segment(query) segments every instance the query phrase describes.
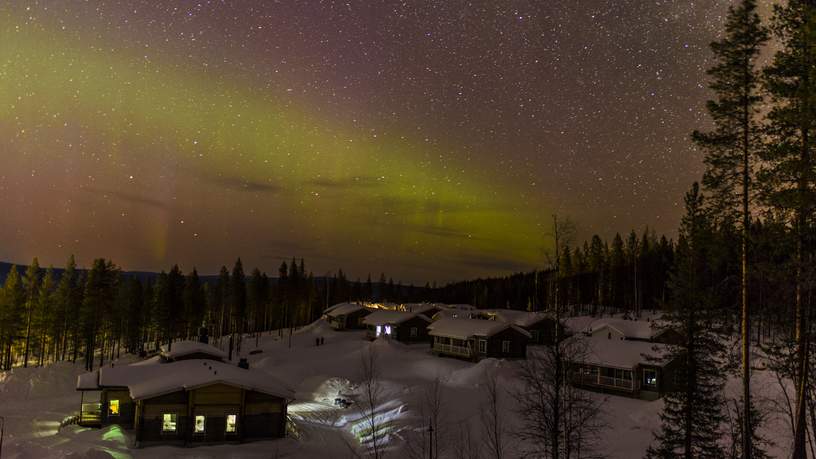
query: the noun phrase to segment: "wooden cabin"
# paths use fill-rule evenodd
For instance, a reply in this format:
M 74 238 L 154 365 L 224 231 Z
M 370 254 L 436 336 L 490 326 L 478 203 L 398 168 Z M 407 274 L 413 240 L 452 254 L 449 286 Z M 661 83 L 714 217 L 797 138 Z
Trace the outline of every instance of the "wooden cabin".
M 490 320 L 496 320 L 514 324 L 529 332 L 531 336 L 530 344 L 539 344 L 550 345 L 555 343 L 556 331 L 556 319 L 550 314 L 542 312 L 534 312 L 506 309 L 492 309 L 480 311 L 481 316 Z M 566 337 L 566 332 L 564 326 L 559 324 L 561 340 Z
M 405 343 L 418 342 L 424 342 L 428 340 L 428 332 L 427 328 L 432 320 L 423 314 L 399 311 L 391 311 L 379 310 L 373 312 L 365 317 L 363 321 L 367 328 L 367 337 L 370 339 L 375 339 L 379 337 L 389 337 Z
M 580 340 L 581 346 L 585 346 L 585 351 L 568 363 L 570 369 L 573 385 L 600 392 L 651 400 L 659 398 L 667 392 L 674 390 L 674 376 L 677 366 L 675 362 L 666 359 L 667 349 L 666 345 L 642 341 L 600 336 L 581 337 L 575 336 L 572 340 Z
M 363 318 L 372 312 L 373 310 L 360 303 L 342 303 L 329 308 L 324 313 L 324 317 L 333 329 L 338 330 L 361 329 L 365 329 L 366 325 L 363 322 Z
M 293 396 L 292 390 L 266 372 L 243 368 L 214 359 L 184 359 L 171 361 L 158 356 L 135 364 L 103 368 L 79 376 L 77 387 L 83 394 L 79 423 L 84 426 L 101 427 L 114 424 L 135 431 L 135 446 L 164 445 L 192 446 L 199 444 L 225 443 L 285 437 L 287 407 Z M 85 403 L 86 394 L 98 394 L 99 402 Z
M 219 361 L 224 361 L 228 358 L 227 353 L 216 347 L 203 342 L 186 340 L 175 342 L 169 345 L 162 345 L 160 354 L 163 360 L 170 362 L 194 359 L 203 359 Z
M 634 320 L 612 317 L 596 319 L 589 323 L 583 331 L 585 335 L 610 339 L 650 342 L 664 344 L 678 344 L 683 337 L 675 330 L 665 325 L 662 321 L 656 320 Z
M 432 338 L 432 350 L 435 354 L 467 359 L 477 361 L 483 358 L 522 358 L 526 356 L 527 346 L 531 336 L 529 332 L 513 324 L 499 321 L 476 319 L 451 319 L 441 319 L 428 325 L 429 334 Z
M 400 305 L 399 310 L 418 314 L 422 314 L 429 318 L 431 318 L 436 314 L 442 310 L 445 309 L 446 305 L 438 303 L 408 303 Z

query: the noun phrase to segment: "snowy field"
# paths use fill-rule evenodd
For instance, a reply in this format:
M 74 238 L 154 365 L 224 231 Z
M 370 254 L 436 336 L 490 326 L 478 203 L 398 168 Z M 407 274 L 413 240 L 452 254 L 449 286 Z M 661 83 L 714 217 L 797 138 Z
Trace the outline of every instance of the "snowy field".
M 422 413 L 426 391 L 437 377 L 441 381 L 443 429 L 440 433 L 441 457 L 455 457 L 456 446 L 470 428 L 472 443 L 481 440 L 480 408 L 485 399 L 483 384 L 485 371 L 496 371 L 501 387 L 510 390 L 515 383 L 513 362 L 488 359 L 477 364 L 430 355 L 428 344 L 406 346 L 396 341 L 380 340 L 369 342 L 362 331 L 334 332 L 322 320 L 296 332 L 289 347 L 289 338 L 279 340 L 277 335 L 263 335 L 258 347 L 263 352 L 248 356 L 252 368 L 267 371 L 290 384 L 296 391 L 297 400 L 289 406 L 294 430 L 289 438 L 255 443 L 188 448 L 166 447 L 130 449 L 133 439 L 131 433 L 114 427 L 91 429 L 70 425 L 60 429 L 60 422 L 78 411 L 81 396 L 75 389 L 76 376 L 82 372 L 81 366 L 61 363 L 42 368 L 17 369 L 0 374 L 0 414 L 6 421 L 2 458 L 277 458 L 343 458 L 365 456 L 365 439 L 358 436 L 362 426 L 359 402 L 346 408 L 334 406 L 334 398 L 344 398 L 353 402 L 361 397 L 362 356 L 374 349 L 382 391 L 377 412 L 380 420 L 387 425 L 386 457 L 408 457 L 409 438 L 418 438 L 414 433 L 427 428 L 427 419 Z M 662 402 L 597 395 L 604 399 L 603 417 L 608 427 L 602 435 L 600 450 L 611 458 L 640 458 L 652 440 L 652 433 L 658 426 Z M 768 371 L 756 371 L 753 389 L 766 407 L 784 402 L 774 376 Z M 770 452 L 776 457 L 783 457 L 789 442 L 789 427 L 780 416 L 767 421 L 765 436 L 777 444 Z M 515 407 L 511 395 L 503 392 L 501 401 L 507 430 L 508 457 L 520 457 L 517 441 L 512 438 Z M 729 395 L 739 393 L 739 380 L 731 379 L 728 388 Z M 255 349 L 255 338 L 245 340 L 244 351 Z M 315 346 L 315 337 L 324 337 L 325 345 Z M 120 364 L 132 362 L 134 357 L 120 359 Z

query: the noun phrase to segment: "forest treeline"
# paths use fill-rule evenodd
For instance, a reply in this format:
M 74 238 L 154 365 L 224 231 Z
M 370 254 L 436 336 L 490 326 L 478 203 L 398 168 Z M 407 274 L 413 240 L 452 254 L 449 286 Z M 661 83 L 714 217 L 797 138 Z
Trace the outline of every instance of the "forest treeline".
M 185 274 L 178 265 L 153 277 L 135 276 L 124 273 L 110 260 L 96 259 L 89 269 L 78 269 L 73 255 L 59 274 L 52 267 L 42 269 L 36 257 L 28 267 L 12 266 L 0 291 L 0 365 L 3 369 L 64 360 L 85 362 L 86 368 L 92 369 L 97 358 L 100 366 L 124 352 L 138 353 L 147 346 L 170 343 L 174 340 L 197 336 L 203 326 L 213 338 L 297 327 L 307 324 L 319 317 L 327 305 L 345 301 L 418 301 L 429 296 L 430 286 L 416 287 L 395 282 L 382 274 L 378 281 L 349 281 L 341 269 L 330 277 L 315 278 L 306 268 L 303 259 L 282 263 L 274 279 L 257 268 L 246 274 L 239 258 L 231 269 L 223 266 L 215 279 L 203 280 L 195 269 Z

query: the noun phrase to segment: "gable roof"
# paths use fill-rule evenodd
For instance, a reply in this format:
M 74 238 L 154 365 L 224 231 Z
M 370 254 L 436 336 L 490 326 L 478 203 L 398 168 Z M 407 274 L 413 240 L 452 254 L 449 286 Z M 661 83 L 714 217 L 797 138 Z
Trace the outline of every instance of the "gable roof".
M 427 322 L 432 322 L 426 315 L 412 312 L 377 310 L 368 315 L 363 319 L 363 323 L 367 325 L 375 325 L 398 324 L 414 318 L 418 317 Z
M 284 383 L 265 371 L 243 369 L 234 365 L 212 360 L 194 359 L 165 363 L 153 359 L 135 364 L 101 368 L 93 372 L 83 374 L 78 377 L 77 390 L 89 390 L 110 387 L 125 387 L 129 389 L 131 398 L 138 400 L 154 397 L 181 390 L 189 390 L 219 383 L 289 399 L 293 398 L 294 392 Z
M 490 337 L 509 328 L 512 328 L 530 339 L 530 333 L 516 325 L 505 322 L 492 320 L 472 319 L 464 319 L 444 318 L 432 323 L 428 327 L 429 331 L 429 335 L 449 337 L 460 339 L 467 339 L 474 336 Z
M 654 331 L 652 327 L 653 322 L 641 320 L 628 320 L 617 318 L 603 318 L 595 321 L 589 324 L 585 332 L 593 334 L 605 329 L 611 329 L 616 331 L 620 334 L 627 338 L 632 338 L 646 340 L 651 339 L 654 335 Z
M 363 304 L 357 303 L 341 303 L 324 311 L 324 314 L 330 317 L 337 317 L 355 312 L 363 309 L 367 309 Z
M 582 363 L 600 366 L 623 368 L 633 368 L 640 364 L 646 364 L 658 366 L 664 366 L 667 362 L 663 360 L 669 348 L 665 345 L 641 341 L 624 340 L 593 336 L 594 337 L 576 337 L 572 339 L 582 339 L 587 345 L 587 351 Z M 650 360 L 647 356 L 653 357 L 657 360 Z
M 170 360 L 174 360 L 181 357 L 197 353 L 206 354 L 214 357 L 217 359 L 226 359 L 227 355 L 225 352 L 209 344 L 203 343 L 196 341 L 184 340 L 186 341 L 181 341 L 173 342 L 168 352 L 167 345 L 161 345 L 161 355 Z
M 488 313 L 495 316 L 496 320 L 500 320 L 505 322 L 512 323 L 521 327 L 530 327 L 546 319 L 550 319 L 552 316 L 546 313 L 540 312 L 532 312 L 508 309 L 498 309 L 496 310 L 488 310 Z
M 400 309 L 407 312 L 420 313 L 425 313 L 429 311 L 436 310 L 440 310 L 446 308 L 446 305 L 438 303 L 407 303 L 401 305 Z

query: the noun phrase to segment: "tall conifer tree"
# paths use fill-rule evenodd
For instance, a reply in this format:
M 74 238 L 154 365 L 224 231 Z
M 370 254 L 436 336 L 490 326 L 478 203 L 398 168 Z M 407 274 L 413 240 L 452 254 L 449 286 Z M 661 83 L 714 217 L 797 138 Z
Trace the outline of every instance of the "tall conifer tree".
M 696 459 L 720 459 L 724 453 L 719 443 L 724 416 L 722 395 L 725 379 L 721 363 L 724 353 L 722 338 L 717 332 L 718 318 L 713 306 L 713 288 L 710 282 L 708 253 L 710 248 L 712 231 L 703 207 L 703 198 L 696 182 L 685 197 L 686 214 L 682 220 L 677 251 L 677 261 L 670 281 L 672 292 L 668 310 L 664 316 L 665 326 L 679 332 L 685 338 L 678 344 L 669 346 L 667 353 L 655 358 L 679 362 L 677 373 L 678 390 L 667 394 L 661 418 L 661 427 L 655 435 L 656 443 L 649 448 L 646 457 L 657 459 L 675 458 Z
M 752 413 L 750 383 L 750 310 L 748 302 L 748 251 L 756 157 L 762 146 L 761 129 L 758 114 L 762 100 L 759 90 L 760 80 L 756 62 L 768 35 L 756 11 L 757 6 L 755 0 L 743 0 L 739 5 L 730 7 L 723 40 L 710 44 L 717 63 L 707 72 L 712 79 L 710 86 L 717 98 L 707 102 L 707 109 L 714 122 L 714 130 L 705 133 L 694 131 L 692 138 L 706 153 L 704 161 L 707 167 L 703 181 L 712 198 L 708 201 L 717 217 L 728 222 L 740 222 L 740 288 L 742 385 L 743 413 Z M 742 458 L 752 458 L 751 435 L 742 435 Z M 751 416 L 743 416 L 742 432 L 754 432 Z
M 797 392 L 795 405 L 793 458 L 805 457 L 806 417 L 809 364 L 808 349 L 809 311 L 805 310 L 805 269 L 811 265 L 813 248 L 808 245 L 807 236 L 812 226 L 812 215 L 816 201 L 816 168 L 813 157 L 816 115 L 816 3 L 812 0 L 790 0 L 775 6 L 772 31 L 779 48 L 766 72 L 765 85 L 771 99 L 771 109 L 768 115 L 767 132 L 770 140 L 764 154 L 769 166 L 762 177 L 768 204 L 792 215 L 791 222 L 795 234 L 794 271 L 795 351 Z

